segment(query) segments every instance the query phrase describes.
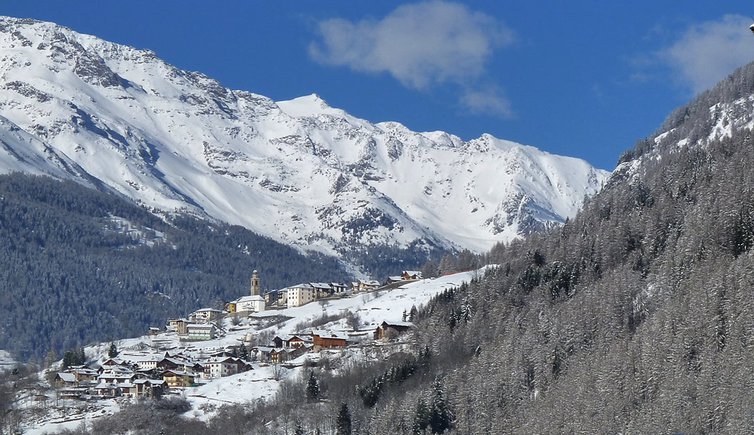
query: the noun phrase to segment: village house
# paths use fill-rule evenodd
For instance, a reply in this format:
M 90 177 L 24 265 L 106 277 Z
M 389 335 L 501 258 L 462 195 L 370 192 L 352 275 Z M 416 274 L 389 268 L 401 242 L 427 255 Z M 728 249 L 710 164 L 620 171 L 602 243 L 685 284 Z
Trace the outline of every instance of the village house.
M 157 363 L 163 359 L 163 357 L 153 356 L 153 357 L 138 361 L 136 364 L 138 369 L 143 370 L 152 370 L 157 367 Z
M 189 315 L 189 321 L 193 323 L 208 323 L 215 322 L 222 318 L 224 314 L 224 312 L 220 310 L 211 308 L 203 308 L 196 311 Z
M 162 379 L 149 379 L 146 378 L 142 379 L 137 379 L 132 382 L 135 388 L 135 397 L 146 398 L 158 398 L 167 392 L 168 388 L 167 383 Z
M 186 318 L 180 318 L 178 319 L 169 319 L 166 329 L 174 331 L 180 335 L 187 335 L 187 326 L 189 322 Z
M 270 362 L 270 354 L 275 348 L 268 346 L 255 346 L 250 349 L 250 352 L 252 361 L 266 362 Z
M 65 388 L 78 387 L 79 383 L 76 379 L 75 375 L 73 373 L 63 372 L 58 372 L 53 380 L 53 384 L 55 388 Z
M 320 299 L 325 298 L 331 296 L 334 292 L 331 285 L 328 283 L 324 283 L 314 282 L 309 284 L 314 291 L 315 295 L 315 299 Z
M 169 388 L 178 388 L 191 387 L 196 384 L 196 380 L 197 374 L 190 371 L 185 371 L 176 369 L 174 370 L 166 370 L 163 374 L 163 379 Z
M 311 335 L 286 335 L 282 336 L 275 336 L 272 340 L 273 347 L 278 349 L 283 348 L 300 348 L 308 345 L 309 346 L 313 345 L 313 341 Z
M 270 290 L 264 294 L 264 298 L 267 306 L 287 306 L 288 294 L 287 289 L 278 289 L 274 290 Z
M 280 293 L 280 290 L 271 290 L 264 293 L 263 297 L 266 305 L 269 306 L 276 305 L 278 301 Z
M 129 382 L 134 379 L 136 375 L 133 371 L 119 370 L 104 370 L 98 377 L 98 383 L 115 384 L 119 384 Z
M 203 363 L 204 369 L 204 378 L 213 379 L 221 377 L 230 376 L 247 370 L 251 367 L 241 359 L 228 356 L 224 356 L 222 357 L 213 357 L 207 360 Z
M 119 396 L 121 391 L 118 387 L 118 384 L 112 383 L 103 383 L 98 384 L 93 388 L 94 394 L 102 398 L 110 398 Z
M 346 284 L 342 283 L 330 283 L 330 285 L 332 289 L 332 295 L 337 296 L 344 296 L 348 291 L 348 287 Z
M 288 290 L 286 289 L 280 289 L 282 290 L 278 290 L 278 295 L 277 302 L 278 306 L 287 306 L 288 300 Z
M 169 356 L 171 355 L 166 352 L 165 356 L 156 364 L 156 368 L 163 371 L 170 370 L 192 371 L 201 372 L 204 370 L 201 364 L 188 358 L 185 358 L 180 355 Z
M 274 364 L 281 364 L 296 358 L 302 355 L 308 351 L 308 349 L 304 347 L 300 347 L 296 348 L 288 348 L 272 349 L 269 353 L 269 361 Z
M 287 343 L 287 348 L 299 348 L 307 346 L 313 346 L 313 338 L 309 335 L 293 335 L 288 338 Z
M 403 280 L 415 280 L 422 279 L 422 273 L 419 271 L 403 271 L 401 276 Z
M 72 366 L 68 368 L 65 372 L 72 374 L 78 384 L 85 383 L 92 383 L 96 382 L 98 377 L 99 373 L 98 371 L 82 365 L 83 366 Z
M 277 348 L 270 350 L 267 356 L 271 364 L 278 364 L 282 362 L 286 361 L 286 349 L 280 348 L 280 349 Z
M 287 290 L 287 307 L 290 308 L 301 306 L 310 303 L 316 299 L 316 291 L 309 283 L 305 283 L 290 287 Z
M 337 348 L 345 348 L 348 344 L 348 339 L 347 335 L 339 332 L 316 330 L 311 333 L 313 341 L 314 350 L 317 351 L 322 349 Z
M 136 378 L 137 374 L 127 367 L 123 365 L 107 364 L 106 363 L 114 360 L 107 360 L 103 365 L 103 370 L 97 378 L 98 382 L 93 388 L 95 395 L 102 397 L 116 397 L 120 396 L 133 397 L 136 395 L 136 388 L 133 382 Z
M 225 304 L 224 309 L 227 313 L 231 314 L 235 314 L 237 312 L 237 308 L 236 301 L 232 301 Z
M 218 329 L 214 324 L 210 323 L 203 324 L 201 323 L 193 323 L 187 325 L 187 339 L 194 341 L 201 341 L 210 340 L 216 338 L 218 334 Z
M 356 292 L 361 292 L 370 291 L 379 288 L 381 285 L 379 281 L 373 280 L 359 280 L 359 281 L 352 283 L 353 291 Z
M 374 340 L 385 340 L 397 337 L 399 335 L 407 331 L 414 326 L 411 322 L 393 322 L 383 321 L 374 332 Z
M 288 339 L 289 341 L 289 336 L 285 335 L 283 336 L 276 336 L 272 339 L 272 343 L 274 348 L 282 348 L 287 347 Z

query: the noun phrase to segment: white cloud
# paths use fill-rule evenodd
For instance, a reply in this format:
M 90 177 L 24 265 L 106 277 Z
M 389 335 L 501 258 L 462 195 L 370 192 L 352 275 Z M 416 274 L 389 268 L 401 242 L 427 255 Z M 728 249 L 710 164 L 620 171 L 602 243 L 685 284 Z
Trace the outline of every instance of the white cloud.
M 488 88 L 481 90 L 468 90 L 461 96 L 461 103 L 469 110 L 474 113 L 478 113 L 501 116 L 505 118 L 509 118 L 513 116 L 511 105 L 507 98 L 500 93 L 500 91 L 494 88 Z
M 466 89 L 474 86 L 479 79 L 485 76 L 487 65 L 495 49 L 512 44 L 514 40 L 514 33 L 497 19 L 483 13 L 472 11 L 464 5 L 445 1 L 428 1 L 398 7 L 384 18 L 377 20 L 365 20 L 353 22 L 342 19 L 332 19 L 320 22 L 318 40 L 310 45 L 309 54 L 315 60 L 324 64 L 348 67 L 356 71 L 372 73 L 388 73 L 406 87 L 419 90 L 427 90 L 439 84 L 454 84 Z M 501 112 L 505 104 L 501 98 L 496 104 L 490 96 L 485 104 Z M 481 96 L 472 95 L 467 98 L 474 104 L 483 105 Z
M 748 28 L 751 23 L 751 19 L 738 15 L 726 15 L 719 20 L 701 23 L 690 26 L 676 42 L 658 53 L 660 60 L 672 68 L 683 85 L 689 87 L 694 93 L 698 93 L 711 87 L 731 73 L 734 69 L 754 60 L 754 37 Z

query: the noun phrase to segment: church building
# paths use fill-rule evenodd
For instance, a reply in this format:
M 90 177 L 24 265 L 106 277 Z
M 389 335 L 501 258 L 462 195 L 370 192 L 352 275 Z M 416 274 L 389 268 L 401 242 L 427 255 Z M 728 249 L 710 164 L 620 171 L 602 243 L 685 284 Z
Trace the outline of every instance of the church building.
M 235 311 L 239 313 L 248 313 L 265 311 L 265 300 L 260 294 L 260 279 L 257 270 L 254 270 L 252 274 L 250 290 L 250 295 L 242 297 L 235 301 Z

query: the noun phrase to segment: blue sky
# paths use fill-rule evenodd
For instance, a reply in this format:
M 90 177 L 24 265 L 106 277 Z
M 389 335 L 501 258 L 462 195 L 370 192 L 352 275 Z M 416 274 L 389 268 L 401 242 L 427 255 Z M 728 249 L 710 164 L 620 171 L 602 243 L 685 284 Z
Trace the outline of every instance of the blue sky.
M 153 50 L 162 58 L 180 68 L 203 72 L 231 88 L 247 90 L 282 100 L 316 92 L 331 105 L 371 121 L 398 121 L 417 131 L 445 130 L 468 140 L 484 133 L 534 146 L 550 152 L 583 158 L 601 168 L 612 169 L 621 153 L 640 139 L 652 133 L 670 112 L 738 67 L 754 59 L 754 36 L 747 30 L 754 14 L 754 2 L 681 2 L 674 0 L 513 2 L 509 1 L 428 1 L 424 2 L 296 0 L 258 1 L 131 0 L 127 2 L 70 0 L 66 1 L 2 0 L 0 14 L 51 21 L 115 42 Z

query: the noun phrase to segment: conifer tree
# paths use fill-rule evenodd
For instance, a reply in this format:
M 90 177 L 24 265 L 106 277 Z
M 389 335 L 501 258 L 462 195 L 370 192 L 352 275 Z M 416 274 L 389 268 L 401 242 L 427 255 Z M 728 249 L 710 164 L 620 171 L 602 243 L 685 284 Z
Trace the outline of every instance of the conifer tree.
M 438 378 L 433 385 L 433 392 L 432 403 L 430 413 L 429 423 L 433 433 L 441 434 L 452 427 L 452 413 L 449 408 L 445 397 L 442 385 Z
M 340 410 L 337 416 L 336 423 L 336 435 L 351 435 L 352 431 L 352 427 L 351 416 L 349 409 L 346 403 L 342 403 Z
M 424 399 L 420 398 L 418 400 L 412 428 L 412 433 L 415 435 L 420 435 L 424 433 L 425 429 L 429 426 L 430 422 L 430 412 Z
M 307 382 L 306 391 L 306 396 L 307 400 L 311 402 L 319 400 L 319 395 L 320 391 L 317 378 L 312 370 L 309 377 Z
M 109 349 L 108 354 L 109 357 L 111 358 L 115 358 L 119 353 L 116 346 L 114 342 L 112 342 Z

